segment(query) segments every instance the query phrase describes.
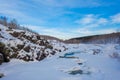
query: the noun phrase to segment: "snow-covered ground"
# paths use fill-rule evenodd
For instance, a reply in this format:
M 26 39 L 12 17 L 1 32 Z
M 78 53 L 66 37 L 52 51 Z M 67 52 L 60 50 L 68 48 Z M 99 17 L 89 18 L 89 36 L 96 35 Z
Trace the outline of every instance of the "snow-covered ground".
M 104 45 L 100 44 L 81 44 L 79 45 L 68 45 L 69 49 L 65 52 L 62 52 L 53 56 L 47 58 L 39 62 L 38 61 L 30 62 L 26 62 L 18 60 L 13 59 L 11 62 L 0 65 L 0 72 L 4 73 L 5 76 L 0 80 L 120 80 L 120 45 L 116 44 L 108 44 Z

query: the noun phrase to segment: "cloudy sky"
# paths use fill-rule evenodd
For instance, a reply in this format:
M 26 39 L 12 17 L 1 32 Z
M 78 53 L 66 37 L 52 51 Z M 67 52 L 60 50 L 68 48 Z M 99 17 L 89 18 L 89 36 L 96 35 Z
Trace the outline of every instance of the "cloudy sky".
M 14 18 L 17 19 L 20 24 L 30 28 L 39 33 L 44 35 L 48 35 L 57 37 L 63 39 L 68 39 L 74 37 L 78 37 L 91 35 L 102 34 L 107 33 L 116 32 L 116 30 L 120 29 L 120 4 L 119 6 L 120 0 L 0 0 L 0 16 L 6 16 L 10 18 Z

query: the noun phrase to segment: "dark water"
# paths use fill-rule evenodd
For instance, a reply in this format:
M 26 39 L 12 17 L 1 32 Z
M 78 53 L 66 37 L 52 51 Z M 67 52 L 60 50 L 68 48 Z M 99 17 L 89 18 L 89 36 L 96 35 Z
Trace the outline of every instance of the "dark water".
M 66 53 L 65 52 L 64 57 L 73 56 L 74 54 L 74 52 L 70 52 L 72 53 Z

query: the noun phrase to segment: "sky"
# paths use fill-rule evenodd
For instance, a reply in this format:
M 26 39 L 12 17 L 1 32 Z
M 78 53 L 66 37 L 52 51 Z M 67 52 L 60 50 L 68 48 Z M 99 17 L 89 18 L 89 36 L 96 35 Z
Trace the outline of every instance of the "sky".
M 67 39 L 77 37 L 87 36 L 91 35 L 104 34 L 111 33 L 115 32 L 119 30 L 120 32 L 120 4 L 119 6 L 120 0 L 0 0 L 0 16 L 6 16 L 9 18 L 15 18 L 18 22 L 19 24 L 29 28 L 37 32 L 42 35 L 48 35 L 56 37 L 62 39 Z

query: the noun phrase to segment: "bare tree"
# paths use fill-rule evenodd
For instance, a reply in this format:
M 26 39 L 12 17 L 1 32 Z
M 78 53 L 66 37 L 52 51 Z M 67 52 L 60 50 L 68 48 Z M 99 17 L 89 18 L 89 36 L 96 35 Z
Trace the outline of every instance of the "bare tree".
M 18 26 L 17 21 L 18 20 L 15 19 L 11 20 L 9 24 L 9 28 L 16 29 Z
M 17 29 L 24 30 L 35 33 L 36 35 L 37 33 L 36 32 L 26 27 L 19 25 L 16 19 L 12 19 L 12 21 L 10 18 L 8 23 L 8 18 L 4 16 L 1 16 L 0 19 L 0 24 L 1 24 L 11 29 Z
M 5 26 L 7 26 L 7 17 L 3 16 L 1 16 L 0 19 L 0 24 L 1 24 Z

